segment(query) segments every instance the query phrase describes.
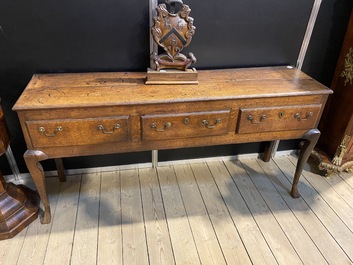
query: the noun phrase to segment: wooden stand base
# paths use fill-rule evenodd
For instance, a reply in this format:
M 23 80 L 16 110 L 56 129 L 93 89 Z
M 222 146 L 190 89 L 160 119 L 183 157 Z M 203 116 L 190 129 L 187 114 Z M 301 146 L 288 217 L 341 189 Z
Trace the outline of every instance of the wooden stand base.
M 157 71 L 150 69 L 147 70 L 147 79 L 145 83 L 146 84 L 152 84 L 156 85 L 160 84 L 162 85 L 169 84 L 173 85 L 178 84 L 198 84 L 198 79 L 197 81 L 198 74 L 195 68 L 191 69 L 187 69 L 186 71 L 170 69 L 163 70 Z
M 0 183 L 0 240 L 8 239 L 13 237 L 21 231 L 33 221 L 38 217 L 39 203 L 39 197 L 37 193 L 30 189 L 26 187 L 21 185 L 17 186 L 11 183 L 6 183 L 0 175 L 1 180 Z

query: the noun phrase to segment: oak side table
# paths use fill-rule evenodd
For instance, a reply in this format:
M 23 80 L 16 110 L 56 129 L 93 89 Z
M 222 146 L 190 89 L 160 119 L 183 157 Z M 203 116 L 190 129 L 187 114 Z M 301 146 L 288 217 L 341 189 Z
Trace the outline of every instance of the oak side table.
M 299 196 L 297 185 L 303 168 L 320 134 L 316 128 L 328 96 L 332 91 L 295 68 L 284 67 L 255 68 L 199 71 L 198 85 L 145 85 L 146 73 L 128 72 L 102 73 L 35 74 L 13 108 L 17 112 L 28 148 L 24 156 L 29 171 L 35 183 L 44 206 L 43 223 L 49 223 L 51 218 L 43 170 L 40 161 L 48 159 L 55 159 L 61 181 L 65 181 L 64 168 L 60 158 L 68 157 L 151 150 L 157 150 L 254 142 L 303 138 L 304 140 L 293 181 L 291 194 L 294 198 Z

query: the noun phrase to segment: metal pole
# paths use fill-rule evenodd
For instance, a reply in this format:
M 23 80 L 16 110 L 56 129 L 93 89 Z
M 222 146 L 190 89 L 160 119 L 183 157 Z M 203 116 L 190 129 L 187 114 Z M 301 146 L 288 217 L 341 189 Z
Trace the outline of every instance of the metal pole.
M 302 44 L 300 52 L 298 58 L 296 67 L 300 70 L 302 69 L 303 63 L 304 62 L 307 51 L 308 46 L 312 35 L 313 29 L 317 19 L 318 14 L 321 4 L 322 0 L 315 0 L 311 14 L 309 20 Z
M 151 29 L 154 23 L 153 21 L 153 17 L 156 16 L 156 8 L 158 4 L 158 0 L 149 0 L 149 10 L 150 26 L 149 28 Z M 156 43 L 154 41 L 150 30 L 149 32 L 150 48 L 150 54 L 154 53 L 153 52 L 157 53 L 158 51 L 158 47 Z M 152 150 L 152 167 L 155 168 L 158 166 L 158 150 Z M 153 69 L 155 68 L 153 64 L 152 60 L 150 60 L 150 68 Z
M 5 156 L 6 156 L 10 167 L 14 176 L 15 180 L 19 180 L 20 178 L 20 173 L 15 159 L 11 148 L 10 145 L 9 145 L 6 152 L 5 151 Z
M 156 8 L 158 4 L 158 0 L 149 0 L 149 20 L 150 18 L 149 26 L 150 24 L 149 30 L 153 25 L 154 23 L 152 18 L 156 16 Z M 158 53 L 158 46 L 154 41 L 150 30 L 149 32 L 150 50 L 150 55 L 154 52 Z M 154 65 L 151 59 L 150 62 L 150 68 L 153 69 L 154 69 Z
M 158 150 L 152 150 L 152 168 L 154 168 L 158 167 Z
M 307 27 L 302 44 L 297 60 L 297 63 L 296 68 L 300 70 L 302 69 L 303 63 L 304 62 L 307 51 L 312 34 L 314 26 L 315 25 L 318 14 L 321 4 L 322 0 L 315 0 L 307 26 Z M 271 157 L 274 157 L 276 152 L 277 152 L 280 140 L 275 141 L 271 142 L 271 148 L 270 146 L 271 152 Z

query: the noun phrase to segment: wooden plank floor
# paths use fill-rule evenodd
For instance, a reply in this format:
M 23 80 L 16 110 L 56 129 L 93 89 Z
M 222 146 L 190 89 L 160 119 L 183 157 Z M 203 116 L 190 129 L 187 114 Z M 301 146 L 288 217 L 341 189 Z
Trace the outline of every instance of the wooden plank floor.
M 156 169 L 142 168 L 82 174 L 68 176 L 66 183 L 60 183 L 57 178 L 48 178 L 47 183 L 53 218 L 49 225 L 41 225 L 38 219 L 13 239 L 0 241 L 0 264 L 51 264 L 98 264 L 155 265 L 162 264 L 191 265 L 277 264 L 353 264 L 353 175 L 346 173 L 325 178 L 318 174 L 314 163 L 305 166 L 299 187 L 301 198 L 293 199 L 289 194 L 297 157 L 288 155 L 276 157 L 267 163 L 255 158 L 243 158 L 239 160 L 176 164 L 161 166 Z

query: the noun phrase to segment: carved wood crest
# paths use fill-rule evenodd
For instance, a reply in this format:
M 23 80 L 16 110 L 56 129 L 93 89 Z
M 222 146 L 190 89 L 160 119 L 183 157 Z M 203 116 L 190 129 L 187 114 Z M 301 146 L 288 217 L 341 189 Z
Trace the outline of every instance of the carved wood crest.
M 151 29 L 151 31 L 154 41 L 166 52 L 160 55 L 153 53 L 151 57 L 155 64 L 157 72 L 158 70 L 170 68 L 177 69 L 185 71 L 191 64 L 196 62 L 196 59 L 192 53 L 188 53 L 188 57 L 181 53 L 182 50 L 189 45 L 195 32 L 195 27 L 193 24 L 193 18 L 189 16 L 191 10 L 188 5 L 183 4 L 182 1 L 171 0 L 166 2 L 171 4 L 174 10 L 175 2 L 182 4 L 179 12 L 175 13 L 170 13 L 167 9 L 166 4 L 159 4 L 156 9 L 157 13 L 157 16 L 153 18 L 154 24 Z

